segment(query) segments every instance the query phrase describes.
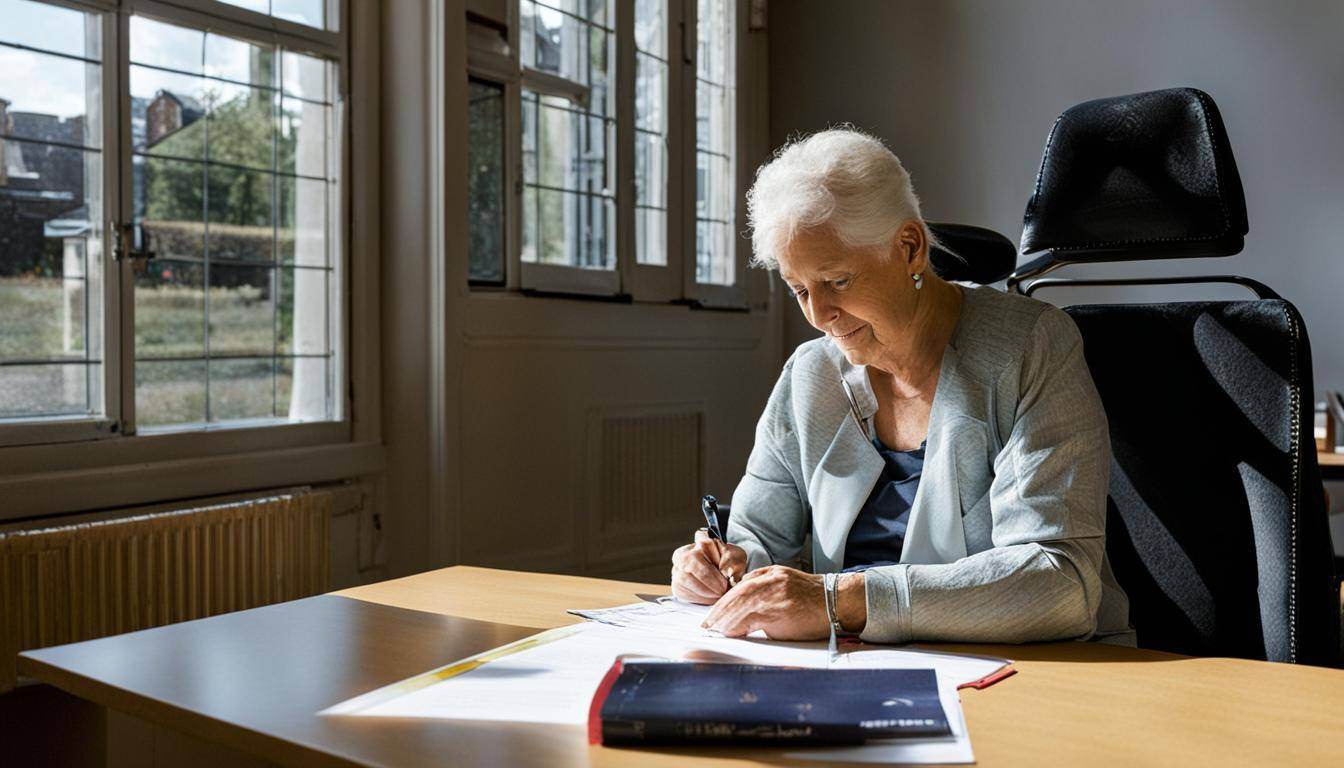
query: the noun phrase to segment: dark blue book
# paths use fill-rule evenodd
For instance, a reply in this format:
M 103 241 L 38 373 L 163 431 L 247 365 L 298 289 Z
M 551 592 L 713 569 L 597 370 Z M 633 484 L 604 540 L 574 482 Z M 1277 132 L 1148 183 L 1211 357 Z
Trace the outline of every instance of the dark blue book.
M 590 740 L 607 744 L 659 744 L 787 742 L 791 744 L 859 744 L 866 740 L 951 735 L 950 727 L 940 700 L 934 670 L 868 669 L 835 670 L 713 663 L 624 663 L 617 661 L 599 687 L 590 710 Z

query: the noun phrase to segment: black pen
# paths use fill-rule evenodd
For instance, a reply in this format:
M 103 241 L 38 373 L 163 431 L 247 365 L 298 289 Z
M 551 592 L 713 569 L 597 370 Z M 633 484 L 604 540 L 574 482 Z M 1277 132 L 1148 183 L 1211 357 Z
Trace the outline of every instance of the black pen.
M 721 542 L 726 542 L 719 527 L 717 501 L 713 495 L 704 495 L 701 501 L 702 512 L 706 521 L 706 530 L 711 539 Z M 734 586 L 736 582 L 732 575 L 723 573 L 730 586 Z

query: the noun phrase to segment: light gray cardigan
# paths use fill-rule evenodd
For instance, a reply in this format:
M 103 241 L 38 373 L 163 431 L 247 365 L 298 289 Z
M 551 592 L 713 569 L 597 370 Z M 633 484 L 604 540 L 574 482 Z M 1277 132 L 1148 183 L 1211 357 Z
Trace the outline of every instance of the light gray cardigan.
M 1133 645 L 1126 597 L 1113 578 L 1104 550 L 1106 500 L 1110 453 L 1106 417 L 1084 359 L 1081 338 L 1070 316 L 1049 304 L 987 288 L 966 289 L 960 319 L 943 358 L 929 422 L 922 477 L 911 510 L 899 564 L 866 571 L 867 620 L 861 639 L 874 642 L 943 641 L 1014 642 L 1096 638 Z M 748 551 L 750 567 L 797 563 L 807 534 L 811 533 L 814 572 L 832 572 L 842 568 L 848 532 L 885 464 L 869 438 L 877 402 L 864 367 L 853 365 L 824 337 L 801 345 L 785 366 L 759 422 L 745 476 L 734 493 L 727 539 Z

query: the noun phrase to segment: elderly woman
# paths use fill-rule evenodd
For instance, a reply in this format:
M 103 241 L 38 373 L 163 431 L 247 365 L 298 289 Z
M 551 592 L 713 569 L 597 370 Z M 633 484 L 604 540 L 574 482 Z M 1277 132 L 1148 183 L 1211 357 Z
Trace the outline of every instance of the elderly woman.
M 1111 576 L 1104 545 L 1109 446 L 1107 421 L 1084 359 L 1080 335 L 1068 315 L 1050 305 L 987 288 L 966 288 L 941 280 L 929 267 L 930 235 L 906 171 L 882 142 L 853 130 L 828 130 L 790 145 L 759 170 L 748 200 L 756 264 L 778 270 L 807 320 L 825 337 L 801 345 L 785 365 L 758 425 L 745 475 L 735 493 L 725 543 L 701 534 L 673 554 L 673 591 L 681 599 L 713 606 L 705 625 L 734 637 L 761 630 L 774 639 L 825 638 L 832 629 L 876 642 L 940 641 L 1011 642 L 1099 638 L 1132 644 L 1127 598 Z M 810 532 L 813 574 L 795 569 Z

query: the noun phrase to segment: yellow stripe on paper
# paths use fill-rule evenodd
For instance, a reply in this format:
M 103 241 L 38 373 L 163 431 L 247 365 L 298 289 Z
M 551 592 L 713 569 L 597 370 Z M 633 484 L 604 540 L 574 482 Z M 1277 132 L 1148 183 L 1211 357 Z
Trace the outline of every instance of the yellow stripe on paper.
M 319 713 L 321 715 L 349 715 L 477 669 L 491 662 L 559 640 L 574 634 L 584 628 L 582 623 L 552 629 L 449 664 L 383 687 L 333 706 Z

